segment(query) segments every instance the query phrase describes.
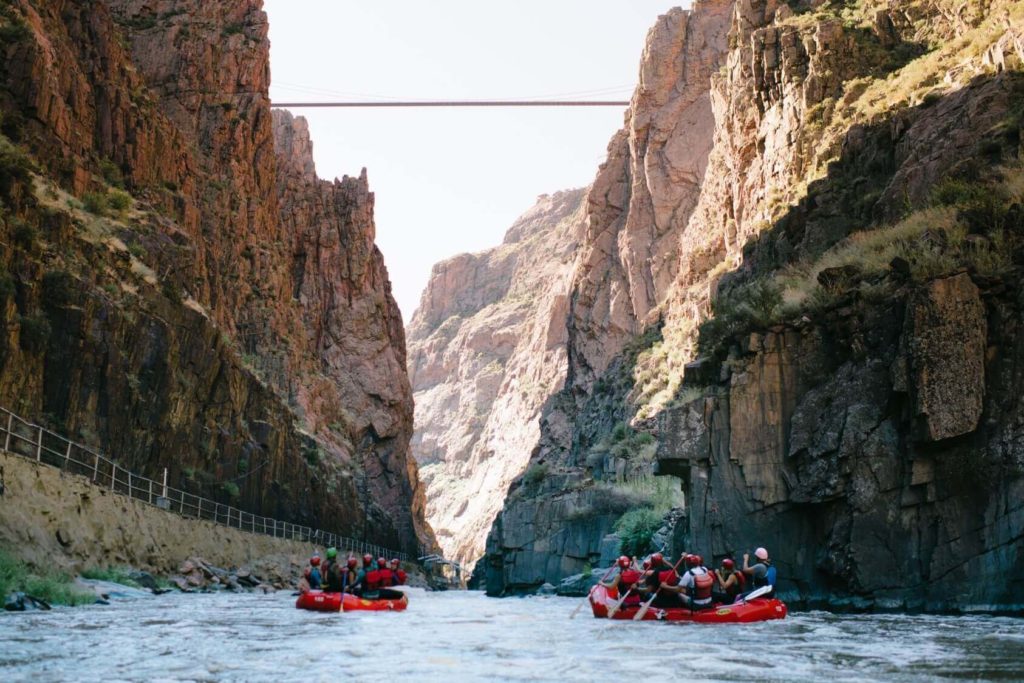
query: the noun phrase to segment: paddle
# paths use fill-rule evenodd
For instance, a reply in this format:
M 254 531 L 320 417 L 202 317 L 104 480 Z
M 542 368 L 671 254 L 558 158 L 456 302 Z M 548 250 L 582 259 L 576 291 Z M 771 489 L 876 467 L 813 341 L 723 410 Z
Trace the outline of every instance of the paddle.
M 641 575 L 641 579 L 627 590 L 620 600 L 609 609 L 607 618 L 612 619 L 619 609 L 620 609 L 627 598 L 649 572 L 650 571 L 646 571 Z
M 661 589 L 660 583 L 658 587 L 654 592 L 650 599 L 645 603 L 641 607 L 633 618 L 633 620 L 642 620 L 646 614 L 654 600 L 657 596 Z M 673 573 L 677 570 L 678 566 L 682 562 L 686 555 L 684 553 L 673 567 Z
M 571 621 L 578 613 L 589 601 L 590 593 L 591 595 L 595 587 L 592 587 L 588 593 L 588 594 L 572 613 L 569 617 Z M 602 578 L 599 583 L 603 583 L 617 567 L 614 563 Z
M 743 603 L 753 599 L 760 597 L 772 591 L 774 587 L 770 585 L 766 585 L 753 591 L 741 599 Z

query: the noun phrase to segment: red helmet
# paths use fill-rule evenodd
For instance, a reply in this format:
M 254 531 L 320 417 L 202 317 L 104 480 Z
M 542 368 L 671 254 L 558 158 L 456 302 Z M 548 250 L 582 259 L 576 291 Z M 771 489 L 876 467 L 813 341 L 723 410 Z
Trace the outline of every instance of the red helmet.
M 663 563 L 664 559 L 662 553 L 654 553 L 650 558 L 652 566 L 659 565 Z
M 642 565 L 645 570 L 650 569 L 651 565 L 651 561 L 650 558 L 646 558 L 648 559 L 644 559 Z
M 693 557 L 695 564 L 695 566 L 703 566 L 703 557 L 698 554 L 694 554 Z
M 732 570 L 736 566 L 733 560 L 729 558 L 722 559 L 722 565 L 724 568 Z
M 380 557 L 377 559 L 377 563 L 379 568 L 386 567 L 387 565 L 387 561 L 384 557 Z
M 364 565 L 369 566 L 373 561 L 372 555 L 368 554 L 364 554 L 362 558 Z
M 631 561 L 629 557 L 625 556 L 620 556 L 617 561 L 617 565 L 623 569 L 627 569 L 630 567 Z
M 315 567 L 320 565 L 321 559 L 319 556 L 313 556 L 310 560 L 310 564 Z
M 347 561 L 347 566 L 352 569 L 356 568 L 358 564 L 358 560 L 354 557 L 349 557 Z
M 687 567 L 695 567 L 699 566 L 699 556 L 692 554 L 686 554 L 684 561 Z

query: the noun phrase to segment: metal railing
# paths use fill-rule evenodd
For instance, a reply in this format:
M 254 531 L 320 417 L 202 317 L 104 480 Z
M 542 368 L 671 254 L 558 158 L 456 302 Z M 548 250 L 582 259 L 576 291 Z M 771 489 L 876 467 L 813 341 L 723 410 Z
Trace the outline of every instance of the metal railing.
M 168 486 L 164 469 L 164 482 L 158 482 L 134 473 L 96 452 L 26 420 L 0 407 L 0 439 L 4 451 L 87 478 L 94 485 L 190 519 L 207 520 L 219 525 L 274 537 L 337 548 L 339 552 L 367 553 L 408 561 L 407 554 L 325 531 L 261 516 Z

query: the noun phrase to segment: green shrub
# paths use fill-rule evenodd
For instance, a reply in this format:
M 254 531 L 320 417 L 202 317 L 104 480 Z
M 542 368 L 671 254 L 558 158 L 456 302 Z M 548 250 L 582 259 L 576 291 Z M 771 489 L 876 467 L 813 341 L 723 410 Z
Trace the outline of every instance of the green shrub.
M 107 201 L 109 208 L 120 214 L 124 212 L 130 208 L 132 201 L 131 195 L 122 190 L 114 189 L 107 194 Z
M 614 526 L 615 532 L 620 536 L 622 543 L 622 553 L 629 556 L 638 556 L 647 553 L 650 548 L 653 535 L 662 526 L 662 517 L 649 508 L 640 508 L 628 511 L 619 518 Z
M 0 15 L 0 21 L 4 22 L 0 24 L 0 45 L 6 45 L 21 42 L 28 39 L 31 34 L 30 30 L 23 20 L 19 17 L 8 11 L 5 7 L 4 10 Z
M 107 214 L 110 209 L 107 195 L 96 192 L 85 193 L 81 199 L 85 210 L 95 215 L 102 216 Z
M 177 304 L 181 304 L 183 300 L 181 291 L 172 281 L 164 281 L 161 288 L 163 294 L 170 302 Z M 230 339 L 226 342 L 230 347 Z
M 74 586 L 70 577 L 56 572 L 40 573 L 33 573 L 26 564 L 16 559 L 6 551 L 0 549 L 0 595 L 5 597 L 12 592 L 23 592 L 52 604 L 65 605 L 89 604 L 95 602 L 95 595 L 79 590 Z
M 111 160 L 104 159 L 99 162 L 99 167 L 101 174 L 107 183 L 115 187 L 120 188 L 124 188 L 124 179 L 120 167 Z
M 620 442 L 627 438 L 628 432 L 628 426 L 623 422 L 619 422 L 614 427 L 612 431 L 612 441 L 616 443 Z
M 51 333 L 51 327 L 47 318 L 43 314 L 33 316 L 23 316 L 19 318 L 20 332 L 20 344 L 22 349 L 31 353 L 40 353 L 46 349 Z
M 12 239 L 15 245 L 26 251 L 30 251 L 34 246 L 37 236 L 37 232 L 34 227 L 19 219 L 11 220 L 12 228 Z
M 0 132 L 9 139 L 14 142 L 18 142 L 22 141 L 24 136 L 25 120 L 24 116 L 18 111 L 6 111 L 0 119 Z
M 719 350 L 723 343 L 740 333 L 770 326 L 778 322 L 783 306 L 782 288 L 774 280 L 765 278 L 722 293 L 713 304 L 713 315 L 702 323 L 698 329 L 698 346 L 702 353 L 712 354 Z
M 240 490 L 238 485 L 234 482 L 226 482 L 221 485 L 222 491 L 232 500 L 238 499 L 240 496 Z
M 535 487 L 541 483 L 544 480 L 548 473 L 548 465 L 543 463 L 539 464 L 532 464 L 526 471 L 523 476 L 523 482 L 525 486 L 531 487 Z
M 0 275 L 0 303 L 5 302 L 16 294 L 16 286 L 13 278 L 9 273 L 5 272 Z
M 0 196 L 9 198 L 16 185 L 31 186 L 31 174 L 34 168 L 29 158 L 14 147 L 8 144 L 0 144 Z
M 67 272 L 62 270 L 46 272 L 43 277 L 41 298 L 44 305 L 51 308 L 58 308 L 67 306 L 74 302 L 77 288 L 77 282 L 73 276 Z
M 80 576 L 87 579 L 105 581 L 119 584 L 131 587 L 142 588 L 139 584 L 131 578 L 131 569 L 123 567 L 94 567 L 83 570 L 80 574 Z

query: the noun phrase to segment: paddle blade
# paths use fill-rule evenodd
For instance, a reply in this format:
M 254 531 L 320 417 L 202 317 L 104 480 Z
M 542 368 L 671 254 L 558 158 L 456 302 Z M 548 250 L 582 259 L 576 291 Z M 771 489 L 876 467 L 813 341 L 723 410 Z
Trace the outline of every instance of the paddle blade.
M 572 619 L 578 614 L 583 607 L 585 605 L 589 602 L 590 596 L 589 593 L 587 597 L 574 609 L 569 618 Z M 594 591 L 591 589 L 591 593 Z
M 636 614 L 632 619 L 636 621 L 643 620 L 651 605 L 653 602 L 654 598 L 653 596 L 650 600 L 643 604 Z
M 773 586 L 767 585 L 769 586 L 764 586 L 751 592 L 751 593 L 744 597 L 743 601 L 745 602 L 762 596 L 772 591 Z

